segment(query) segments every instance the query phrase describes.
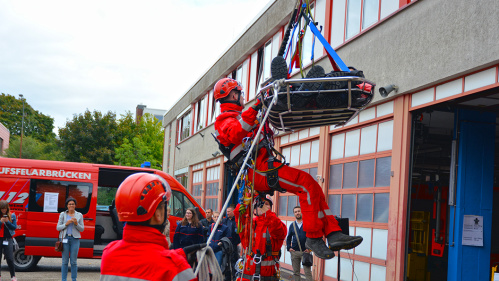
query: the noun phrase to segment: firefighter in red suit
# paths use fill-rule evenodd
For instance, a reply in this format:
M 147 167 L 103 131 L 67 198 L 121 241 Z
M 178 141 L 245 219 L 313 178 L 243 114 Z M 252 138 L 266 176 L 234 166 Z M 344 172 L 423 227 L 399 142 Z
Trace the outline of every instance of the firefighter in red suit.
M 285 224 L 271 210 L 273 203 L 269 195 L 265 199 L 255 198 L 255 203 L 253 221 L 252 225 L 253 229 L 251 253 L 247 253 L 246 258 L 246 263 L 243 275 L 242 280 L 279 281 L 277 273 L 279 266 L 279 253 L 287 234 L 287 229 Z M 237 205 L 234 213 L 239 225 L 243 226 L 240 233 L 241 239 L 241 243 L 244 249 L 248 249 L 249 243 L 250 231 L 247 227 L 247 223 L 250 218 L 249 214 L 250 210 L 249 207 L 240 217 L 241 205 Z M 238 278 L 237 281 L 242 279 Z
M 327 205 L 323 191 L 316 181 L 306 172 L 285 165 L 278 170 L 278 181 L 280 188 L 297 195 L 302 209 L 304 223 L 303 228 L 307 235 L 306 245 L 318 258 L 329 259 L 334 257 L 334 251 L 342 249 L 352 249 L 361 243 L 363 238 L 359 236 L 349 236 L 342 233 L 337 221 Z M 215 135 L 218 141 L 225 150 L 224 154 L 233 162 L 241 162 L 244 154 L 244 148 L 250 146 L 243 140 L 254 137 L 257 127 L 256 120 L 258 112 L 262 106 L 260 99 L 251 107 L 244 111 L 244 97 L 241 85 L 235 80 L 228 78 L 223 78 L 217 82 L 214 88 L 214 99 L 221 103 L 221 113 L 217 118 L 214 125 L 216 131 Z M 249 180 L 253 183 L 256 190 L 260 192 L 271 192 L 265 173 L 256 172 L 253 180 L 253 170 L 248 169 Z M 257 151 L 256 167 L 257 171 L 269 171 L 268 159 L 269 155 L 267 148 L 262 147 Z M 322 237 L 326 237 L 329 247 L 325 243 Z M 282 163 L 276 162 L 273 166 L 277 167 Z
M 117 190 L 115 201 L 119 220 L 126 223 L 123 234 L 123 239 L 111 242 L 104 250 L 101 263 L 101 281 L 136 280 L 197 280 L 186 258 L 186 253 L 200 248 L 204 245 L 196 245 L 190 249 L 169 250 L 166 236 L 162 234 L 166 225 L 167 215 L 167 207 L 171 194 L 171 190 L 167 182 L 156 174 L 142 173 L 136 173 L 126 178 Z

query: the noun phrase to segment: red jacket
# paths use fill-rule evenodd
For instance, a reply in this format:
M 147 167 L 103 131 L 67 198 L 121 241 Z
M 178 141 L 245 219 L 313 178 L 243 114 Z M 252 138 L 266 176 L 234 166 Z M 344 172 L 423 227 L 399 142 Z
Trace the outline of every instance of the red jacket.
M 274 262 L 278 259 L 277 255 L 282 246 L 287 234 L 287 229 L 285 224 L 269 209 L 266 213 L 260 216 L 253 216 L 253 232 L 252 253 L 257 253 L 257 248 L 262 255 L 266 254 L 267 233 L 270 234 L 270 240 L 272 247 L 272 255 L 262 260 L 260 272 L 261 276 L 273 276 L 276 272 L 276 266 L 278 269 L 278 265 Z M 245 227 L 249 216 L 244 216 L 249 213 L 250 209 L 246 210 L 245 215 L 239 216 L 239 210 L 240 204 L 238 204 L 234 211 L 235 216 L 237 221 L 241 220 L 243 228 L 240 234 L 243 248 L 248 248 L 250 230 Z M 246 267 L 244 273 L 248 275 L 253 275 L 255 272 L 255 265 L 251 256 L 247 256 Z
M 243 150 L 242 142 L 244 138 L 252 136 L 252 129 L 257 126 L 255 124 L 257 113 L 259 112 L 250 107 L 242 113 L 243 107 L 230 103 L 223 103 L 221 106 L 221 113 L 217 118 L 214 125 L 217 138 L 221 144 L 227 147 L 234 145 L 231 150 L 230 159 L 231 160 Z
M 187 262 L 185 254 L 182 249 L 176 250 L 169 250 L 165 235 L 161 234 L 157 229 L 151 227 L 130 225 L 128 224 L 124 227 L 123 240 L 114 241 L 107 246 L 104 250 L 101 263 L 101 281 L 122 280 L 123 277 L 136 278 L 132 280 L 156 280 L 160 281 L 181 280 L 198 280 Z

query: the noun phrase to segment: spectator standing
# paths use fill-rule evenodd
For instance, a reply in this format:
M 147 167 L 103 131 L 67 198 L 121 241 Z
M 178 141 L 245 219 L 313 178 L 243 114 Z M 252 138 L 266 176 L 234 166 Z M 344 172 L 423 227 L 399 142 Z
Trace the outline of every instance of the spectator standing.
M 300 271 L 302 258 L 304 252 L 309 254 L 310 250 L 305 247 L 306 237 L 306 233 L 303 229 L 302 215 L 300 206 L 295 206 L 293 211 L 296 221 L 289 226 L 288 235 L 286 239 L 286 246 L 288 251 L 290 252 L 293 270 L 294 274 L 293 275 L 295 281 L 301 281 Z M 307 281 L 313 281 L 312 277 L 311 266 L 303 266 L 305 274 Z
M 211 232 L 215 231 L 215 233 L 212 238 L 209 245 L 212 248 L 218 262 L 221 267 L 222 265 L 222 260 L 223 256 L 222 247 L 221 249 L 222 244 L 221 239 L 224 237 L 231 239 L 231 235 L 229 229 L 226 225 L 220 224 L 218 226 L 216 230 L 214 230 L 214 227 L 215 223 L 211 223 L 213 224 L 210 227 L 210 232 L 209 232 L 211 235 Z M 216 223 L 220 214 L 219 212 L 213 212 L 213 219 Z
M 15 214 L 10 212 L 10 207 L 7 201 L 1 199 L 0 204 L 0 264 L 1 266 L 2 252 L 5 257 L 10 273 L 11 277 L 11 281 L 17 281 L 15 274 L 15 269 L 13 261 L 13 238 L 17 227 L 16 218 Z
M 57 230 L 63 233 L 58 234 L 63 238 L 62 265 L 61 269 L 62 281 L 66 281 L 68 272 L 68 263 L 71 262 L 71 277 L 72 281 L 77 281 L 77 257 L 80 245 L 81 232 L 84 230 L 83 216 L 80 212 L 76 211 L 77 202 L 75 198 L 68 197 L 65 202 L 67 210 L 60 213 L 60 214 L 57 226 Z
M 173 239 L 172 249 L 184 248 L 187 246 L 203 243 L 205 238 L 203 228 L 197 217 L 196 212 L 194 208 L 187 208 L 186 212 L 182 221 L 177 225 Z
M 233 247 L 233 251 L 231 259 L 231 268 L 235 268 L 234 267 L 236 263 L 239 258 L 239 255 L 238 246 L 241 242 L 240 236 L 237 232 L 237 224 L 235 218 L 234 211 L 235 207 L 234 205 L 230 205 L 227 209 L 226 214 L 228 215 L 222 220 L 222 224 L 226 225 L 229 229 L 231 236 L 231 240 Z M 233 277 L 235 277 L 235 270 L 233 270 Z
M 211 209 L 206 209 L 205 214 L 206 212 L 206 218 L 204 218 L 199 222 L 202 224 L 204 231 L 205 239 L 207 239 L 209 235 L 210 231 L 211 225 L 217 221 L 213 219 L 213 210 Z

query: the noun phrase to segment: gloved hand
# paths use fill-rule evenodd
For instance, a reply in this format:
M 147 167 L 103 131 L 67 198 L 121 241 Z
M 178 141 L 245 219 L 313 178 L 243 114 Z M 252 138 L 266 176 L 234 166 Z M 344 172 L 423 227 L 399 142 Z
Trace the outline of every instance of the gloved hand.
M 254 110 L 259 111 L 262 107 L 263 104 L 261 100 L 261 97 L 257 98 L 256 102 L 252 107 Z
M 183 249 L 186 255 L 188 255 L 192 253 L 194 253 L 202 248 L 206 247 L 208 245 L 205 243 L 199 243 L 201 244 L 196 244 L 185 247 Z

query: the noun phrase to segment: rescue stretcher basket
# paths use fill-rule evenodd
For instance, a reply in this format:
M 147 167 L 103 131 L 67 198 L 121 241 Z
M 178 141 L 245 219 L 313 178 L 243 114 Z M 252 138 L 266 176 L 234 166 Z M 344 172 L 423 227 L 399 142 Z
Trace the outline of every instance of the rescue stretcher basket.
M 264 87 L 260 91 L 264 98 L 264 105 L 270 110 L 269 119 L 272 126 L 281 131 L 287 131 L 320 126 L 333 125 L 340 126 L 345 124 L 356 117 L 373 99 L 376 84 L 362 77 L 352 76 L 345 76 L 343 77 L 330 77 L 280 80 Z M 272 99 L 276 92 L 277 88 L 271 86 L 275 83 L 279 83 L 276 103 L 271 105 Z M 298 89 L 316 88 L 319 90 L 300 90 Z M 309 83 L 310 87 L 305 86 Z

